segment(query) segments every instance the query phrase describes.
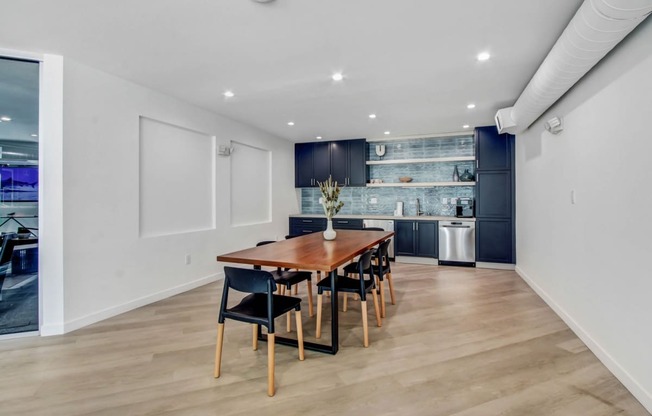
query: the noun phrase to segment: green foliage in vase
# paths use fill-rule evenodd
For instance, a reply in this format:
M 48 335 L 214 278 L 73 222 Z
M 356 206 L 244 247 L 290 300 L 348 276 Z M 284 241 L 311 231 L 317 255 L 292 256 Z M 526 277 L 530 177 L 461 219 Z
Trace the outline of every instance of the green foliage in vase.
M 317 182 L 322 194 L 322 204 L 326 216 L 329 220 L 339 212 L 344 205 L 343 201 L 338 201 L 341 188 L 336 181 L 333 181 L 331 176 L 329 176 L 328 180 L 324 182 Z

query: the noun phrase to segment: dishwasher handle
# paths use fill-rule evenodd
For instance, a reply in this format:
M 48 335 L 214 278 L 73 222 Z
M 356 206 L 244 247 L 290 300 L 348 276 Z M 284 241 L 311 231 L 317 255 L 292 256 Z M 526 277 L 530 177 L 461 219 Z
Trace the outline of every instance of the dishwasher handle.
M 472 228 L 471 226 L 467 225 L 443 225 L 440 227 L 447 228 Z

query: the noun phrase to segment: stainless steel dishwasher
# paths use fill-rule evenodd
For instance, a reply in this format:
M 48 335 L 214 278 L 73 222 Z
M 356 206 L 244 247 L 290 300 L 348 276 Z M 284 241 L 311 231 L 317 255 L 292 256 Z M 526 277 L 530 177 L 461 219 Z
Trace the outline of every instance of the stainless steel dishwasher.
M 438 237 L 439 249 L 438 265 L 449 265 L 475 267 L 475 223 L 471 221 L 439 221 Z

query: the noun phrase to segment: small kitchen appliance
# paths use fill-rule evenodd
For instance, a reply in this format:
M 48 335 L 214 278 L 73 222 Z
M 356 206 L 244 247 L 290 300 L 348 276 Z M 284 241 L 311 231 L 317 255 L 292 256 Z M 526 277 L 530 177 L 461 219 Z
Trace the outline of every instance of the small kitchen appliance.
M 469 197 L 462 197 L 457 199 L 456 212 L 456 217 L 461 218 L 470 218 L 474 217 L 474 199 Z
M 396 208 L 394 211 L 394 216 L 398 216 L 402 217 L 404 214 L 404 205 L 402 201 L 397 201 L 396 204 Z

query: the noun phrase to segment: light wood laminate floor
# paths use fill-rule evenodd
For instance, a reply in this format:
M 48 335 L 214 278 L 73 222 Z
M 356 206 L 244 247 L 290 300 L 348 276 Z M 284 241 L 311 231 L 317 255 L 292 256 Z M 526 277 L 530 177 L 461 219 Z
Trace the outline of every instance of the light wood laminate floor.
M 280 346 L 276 348 L 276 397 L 266 396 L 266 347 L 262 342 L 258 351 L 251 351 L 251 326 L 231 321 L 226 323 L 222 376 L 219 380 L 212 377 L 218 305 L 222 283 L 216 283 L 164 300 L 63 336 L 0 341 L 0 415 L 301 415 L 548 415 L 645 415 L 649 414 L 551 310 L 514 272 L 507 271 L 397 264 L 393 266 L 398 305 L 387 305 L 387 316 L 381 329 L 370 319 L 370 348 L 363 348 L 359 301 L 350 301 L 348 313 L 340 313 L 341 351 L 335 356 L 306 351 L 306 361 L 298 362 L 296 349 Z M 303 315 L 306 340 L 314 340 L 315 324 L 304 301 Z M 277 332 L 285 333 L 284 318 L 280 318 Z M 324 321 L 326 334 L 330 323 Z M 370 317 L 374 313 L 369 301 Z

